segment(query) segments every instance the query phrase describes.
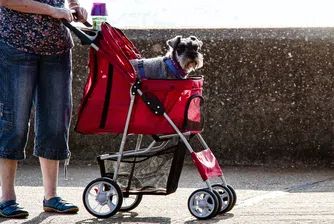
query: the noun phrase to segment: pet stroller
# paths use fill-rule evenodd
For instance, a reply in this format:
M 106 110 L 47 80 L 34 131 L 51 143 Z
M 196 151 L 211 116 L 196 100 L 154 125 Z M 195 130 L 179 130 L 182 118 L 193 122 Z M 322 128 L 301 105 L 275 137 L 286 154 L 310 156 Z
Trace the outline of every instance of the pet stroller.
M 188 208 L 191 214 L 199 219 L 209 219 L 220 213 L 226 213 L 234 207 L 237 197 L 233 188 L 227 184 L 220 167 L 216 159 L 201 135 L 204 119 L 203 109 L 204 103 L 202 95 L 203 77 L 193 77 L 181 80 L 160 80 L 138 79 L 129 60 L 141 57 L 140 53 L 121 31 L 104 22 L 100 31 L 78 29 L 67 22 L 63 21 L 66 26 L 76 34 L 84 45 L 90 45 L 89 56 L 89 73 L 78 112 L 78 118 L 75 130 L 80 133 L 87 134 L 94 134 L 111 133 L 122 134 L 122 138 L 118 152 L 96 156 L 102 176 L 90 182 L 86 187 L 83 193 L 83 203 L 88 212 L 99 218 L 111 217 L 119 211 L 129 211 L 137 207 L 141 202 L 143 195 L 167 195 L 176 192 L 183 165 L 186 148 L 189 151 L 201 177 L 207 186 L 192 193 L 188 200 Z M 192 137 L 197 138 L 204 150 L 195 152 L 190 144 Z M 130 135 L 137 137 L 133 150 L 125 150 L 125 145 Z M 143 136 L 149 136 L 152 142 L 143 148 Z M 208 179 L 217 178 L 221 182 L 212 185 Z

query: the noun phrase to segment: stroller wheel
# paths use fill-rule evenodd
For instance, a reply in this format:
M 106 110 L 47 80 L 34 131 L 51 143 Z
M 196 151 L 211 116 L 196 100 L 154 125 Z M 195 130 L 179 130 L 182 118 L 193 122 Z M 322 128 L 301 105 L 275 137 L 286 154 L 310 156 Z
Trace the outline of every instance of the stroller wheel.
M 83 196 L 83 202 L 86 209 L 89 213 L 99 218 L 107 218 L 112 216 L 118 212 L 121 206 L 123 200 L 123 196 L 121 191 L 118 185 L 111 179 L 102 177 L 94 180 L 87 185 L 84 191 Z
M 140 203 L 142 199 L 143 195 L 130 195 L 126 196 L 123 196 L 123 200 L 121 208 L 119 210 L 123 212 L 129 211 L 132 210 L 137 207 Z
M 217 215 L 217 211 L 219 210 L 219 200 L 215 193 L 212 192 L 208 189 L 198 189 L 191 194 L 188 200 L 188 208 L 191 214 L 198 219 L 209 219 Z
M 221 213 L 221 211 L 222 210 L 218 209 L 223 207 L 223 203 L 224 203 L 221 197 L 220 196 L 219 192 L 217 190 L 213 189 L 213 193 L 216 195 L 217 199 L 217 208 L 218 208 L 216 212 L 216 216 L 217 215 Z
M 227 186 L 231 192 L 233 197 L 233 201 L 231 207 L 228 211 L 230 211 L 235 205 L 237 200 L 237 196 L 235 191 L 232 186 L 228 185 Z
M 119 185 L 123 194 L 123 201 L 120 209 L 118 210 L 124 212 L 132 210 L 137 207 L 140 203 L 142 199 L 143 195 L 139 194 L 135 195 L 133 194 L 129 194 L 126 190 L 128 186 L 128 183 L 130 176 L 129 174 L 119 174 L 117 179 L 118 187 Z M 134 176 L 132 176 L 132 180 L 131 181 L 134 186 L 139 189 L 142 187 L 142 186 L 139 180 Z M 112 179 L 114 174 L 112 173 L 106 173 L 105 176 L 110 178 Z
M 216 184 L 212 185 L 212 188 L 216 190 L 221 198 L 222 204 L 220 211 L 218 213 L 220 214 L 225 213 L 229 211 L 233 208 L 234 204 L 233 206 L 234 199 L 233 201 L 233 195 L 229 187 L 226 187 L 221 184 Z

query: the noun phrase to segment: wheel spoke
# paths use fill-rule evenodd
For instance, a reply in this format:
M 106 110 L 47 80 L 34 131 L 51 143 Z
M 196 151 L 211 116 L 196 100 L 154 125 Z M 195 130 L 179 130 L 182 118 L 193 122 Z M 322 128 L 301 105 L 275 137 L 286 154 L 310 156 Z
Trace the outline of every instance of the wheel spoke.
M 103 188 L 105 184 L 106 183 L 101 182 L 98 186 L 98 193 L 102 193 L 103 192 Z
M 90 194 L 89 192 L 88 197 L 96 198 L 96 195 L 95 195 L 91 193 Z
M 111 212 L 112 211 L 113 211 L 116 206 L 111 200 L 110 201 L 109 199 L 107 204 Z
M 208 200 L 211 196 L 209 194 L 205 194 L 204 197 L 205 201 L 209 201 Z
M 210 211 L 214 210 L 215 204 L 214 203 L 210 204 L 208 203 L 206 207 L 206 208 L 210 208 Z
M 228 195 L 226 191 L 222 190 L 220 191 L 219 192 L 219 193 L 222 199 L 223 198 L 228 197 Z
M 107 192 L 107 195 L 113 196 L 117 194 L 117 192 L 112 188 L 105 192 L 106 194 Z
M 191 206 L 192 210 L 197 211 L 198 210 L 198 206 L 197 205 L 193 205 Z
M 206 211 L 201 213 L 203 213 L 203 215 L 205 215 L 211 212 L 212 210 L 209 209 L 209 207 L 207 207 L 202 210 Z
M 100 210 L 100 212 L 102 207 L 98 202 L 95 207 L 94 206 L 93 210 L 98 210 L 96 209 L 100 206 L 101 207 Z

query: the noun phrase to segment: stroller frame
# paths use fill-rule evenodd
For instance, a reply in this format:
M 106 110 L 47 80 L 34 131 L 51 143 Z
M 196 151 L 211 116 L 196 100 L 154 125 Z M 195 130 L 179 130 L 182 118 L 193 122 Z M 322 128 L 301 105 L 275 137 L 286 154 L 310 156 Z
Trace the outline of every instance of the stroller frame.
M 115 170 L 112 179 L 117 184 L 118 175 L 122 158 L 129 156 L 134 156 L 150 152 L 154 152 L 162 150 L 167 145 L 170 138 L 179 137 L 182 141 L 192 156 L 195 164 L 203 179 L 207 186 L 206 188 L 195 191 L 188 201 L 188 208 L 192 215 L 199 219 L 208 219 L 231 210 L 234 206 L 236 202 L 236 194 L 234 190 L 227 182 L 218 164 L 218 162 L 214 156 L 210 158 L 212 160 L 200 161 L 201 157 L 209 154 L 213 155 L 207 144 L 200 133 L 194 134 L 206 151 L 202 151 L 198 153 L 195 152 L 186 137 L 193 135 L 191 132 L 181 132 L 179 129 L 170 118 L 166 112 L 160 112 L 174 129 L 177 134 L 159 135 L 159 139 L 164 141 L 157 146 L 158 141 L 154 140 L 145 148 L 141 148 L 143 135 L 138 133 L 135 149 L 133 150 L 124 151 L 125 145 L 127 141 L 129 124 L 136 95 L 138 95 L 152 108 L 156 108 L 162 111 L 161 105 L 154 105 L 144 97 L 140 87 L 136 87 L 135 85 L 140 85 L 140 79 L 131 87 L 130 96 L 131 99 L 127 116 L 126 123 L 118 153 L 108 154 L 101 155 L 97 157 L 98 163 L 99 161 L 102 177 L 105 172 L 103 162 L 105 160 L 116 158 L 117 160 Z M 209 202 L 213 204 L 213 209 L 203 214 L 203 210 L 192 209 L 192 205 L 200 203 L 195 200 L 202 200 L 209 195 Z M 138 195 L 134 202 L 128 206 L 119 208 L 120 211 L 128 211 L 133 209 L 138 206 L 137 202 L 140 202 L 145 192 L 140 192 L 138 193 L 130 193 Z M 212 185 L 210 179 L 210 178 L 219 177 L 222 183 Z M 123 192 L 123 202 L 129 197 L 129 192 Z M 152 110 L 158 117 L 159 112 Z M 99 216 L 93 213 L 96 216 L 104 218 L 105 216 Z
M 117 163 L 113 177 L 113 180 L 116 181 L 118 176 L 118 173 L 121 162 L 123 156 L 128 156 L 135 155 L 148 152 L 158 151 L 164 147 L 169 142 L 163 142 L 159 147 L 154 147 L 157 142 L 156 140 L 153 140 L 151 144 L 146 148 L 140 149 L 141 144 L 143 135 L 138 135 L 135 150 L 129 151 L 124 151 L 125 146 L 128 134 L 128 129 L 132 112 L 134 101 L 135 103 L 135 97 L 136 95 L 134 91 L 131 91 L 130 96 L 131 99 L 127 117 L 125 126 L 124 131 L 122 137 L 120 148 L 118 153 L 112 154 L 102 155 L 97 158 L 100 160 L 104 160 L 112 158 L 117 158 Z M 166 113 L 167 112 L 163 112 L 163 115 L 165 118 L 173 128 L 177 134 L 162 135 L 158 137 L 161 139 L 168 139 L 177 136 L 179 136 L 189 151 L 192 155 L 196 156 L 196 154 L 188 141 L 185 136 L 191 135 L 191 132 L 182 133 Z M 222 182 L 223 186 L 227 187 L 227 183 L 225 177 L 221 171 L 219 166 L 215 167 L 216 171 L 222 175 L 208 174 L 211 177 L 220 177 Z M 198 138 L 204 149 L 209 149 L 209 147 L 199 132 L 194 135 Z M 135 89 L 135 90 L 140 96 L 144 96 L 141 90 L 133 85 L 131 89 Z M 209 180 L 209 178 L 205 178 L 206 185 L 212 192 L 212 186 Z M 206 168 L 205 164 L 196 162 L 195 163 L 196 166 L 200 166 L 199 170 Z M 214 163 L 218 163 L 214 157 L 213 160 L 208 162 Z M 136 85 L 140 84 L 140 80 L 138 80 Z M 145 103 L 150 104 L 153 102 L 148 101 Z M 147 99 L 141 98 L 145 101 Z M 159 105 L 155 107 L 160 107 L 160 105 Z
M 101 173 L 102 177 L 94 180 L 88 184 L 83 193 L 83 199 L 84 205 L 88 212 L 97 217 L 102 218 L 111 217 L 119 211 L 128 211 L 137 207 L 141 200 L 142 196 L 145 192 L 134 193 L 136 197 L 133 202 L 129 205 L 124 206 L 123 204 L 129 196 L 129 192 L 123 192 L 117 183 L 121 162 L 123 157 L 135 156 L 149 152 L 158 152 L 166 146 L 171 138 L 179 137 L 190 153 L 195 164 L 203 180 L 206 184 L 208 188 L 199 189 L 192 193 L 188 200 L 188 208 L 191 214 L 199 219 L 209 219 L 220 213 L 225 213 L 231 210 L 234 206 L 236 202 L 236 193 L 232 187 L 228 185 L 218 162 L 212 153 L 209 147 L 199 132 L 181 132 L 180 130 L 167 113 L 158 98 L 154 96 L 152 97 L 142 92 L 141 87 L 141 81 L 138 77 L 135 82 L 130 86 L 130 100 L 121 142 L 118 153 L 99 155 L 97 159 L 100 165 Z M 157 116 L 163 116 L 167 121 L 176 133 L 174 134 L 162 134 L 157 137 L 161 143 L 157 146 L 158 140 L 154 139 L 147 148 L 141 148 L 143 136 L 143 134 L 138 134 L 135 149 L 124 151 L 127 140 L 131 116 L 132 115 L 136 96 L 139 96 L 153 113 Z M 88 44 L 98 52 L 99 48 L 93 41 L 98 35 L 92 36 L 76 28 L 66 21 L 61 21 L 80 38 L 83 44 Z M 103 161 L 117 158 L 115 170 L 112 176 L 104 176 L 105 173 Z M 186 137 L 192 136 L 195 135 L 205 150 L 195 152 Z M 209 178 L 220 177 L 221 183 L 212 185 Z M 91 205 L 89 199 L 92 194 L 94 203 L 97 203 L 96 207 Z

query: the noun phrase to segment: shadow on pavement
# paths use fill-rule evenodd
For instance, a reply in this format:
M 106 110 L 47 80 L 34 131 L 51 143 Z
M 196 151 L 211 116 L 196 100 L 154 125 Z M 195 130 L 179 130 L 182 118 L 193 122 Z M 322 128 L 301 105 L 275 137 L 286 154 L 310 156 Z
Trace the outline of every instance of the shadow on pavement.
M 29 220 L 25 222 L 22 223 L 25 224 L 37 224 L 41 223 L 47 219 L 51 216 L 55 216 L 54 217 L 62 215 L 62 214 L 53 213 L 41 212 L 40 214 L 32 219 Z M 67 215 L 71 215 L 71 214 L 67 214 Z M 73 214 L 73 215 L 77 215 L 75 214 Z
M 204 220 L 199 220 L 194 218 L 194 220 L 190 220 L 183 223 L 187 224 L 200 223 L 206 222 L 204 223 L 220 223 L 220 221 L 229 219 L 234 217 L 234 214 L 230 213 L 227 213 L 223 215 L 218 215 L 213 218 L 214 219 Z
M 133 212 L 130 212 L 126 213 L 118 213 L 114 216 L 110 218 L 106 219 L 100 219 L 96 218 L 86 219 L 75 223 L 78 224 L 88 224 L 113 223 L 166 223 L 164 224 L 172 223 L 171 218 L 165 217 L 137 217 L 138 213 Z M 206 220 L 201 220 L 195 219 L 184 222 L 184 223 L 188 224 L 197 223 L 203 223 L 203 221 L 206 223 L 219 223 L 220 221 L 229 219 L 234 217 L 234 215 L 230 213 L 228 213 L 223 215 L 219 215 L 212 219 Z
M 39 215 L 32 219 L 30 219 L 24 222 L 25 219 L 27 219 L 27 218 L 19 219 L 15 219 L 1 218 L 0 216 L 0 223 L 11 220 L 14 222 L 20 223 L 19 222 L 23 221 L 22 223 L 25 224 L 37 224 L 41 223 L 49 217 L 51 216 L 55 216 L 59 214 L 53 213 L 49 213 L 41 212 Z
M 75 223 L 78 224 L 85 224 L 110 223 L 128 223 L 126 222 L 133 223 L 167 223 L 165 224 L 171 223 L 171 218 L 167 217 L 137 217 L 139 213 L 133 212 L 120 213 L 122 212 L 116 214 L 116 215 L 106 219 L 100 219 L 96 218 L 86 219 Z

